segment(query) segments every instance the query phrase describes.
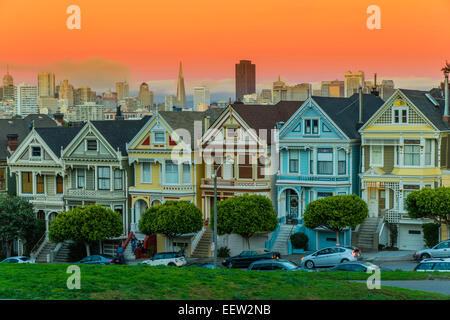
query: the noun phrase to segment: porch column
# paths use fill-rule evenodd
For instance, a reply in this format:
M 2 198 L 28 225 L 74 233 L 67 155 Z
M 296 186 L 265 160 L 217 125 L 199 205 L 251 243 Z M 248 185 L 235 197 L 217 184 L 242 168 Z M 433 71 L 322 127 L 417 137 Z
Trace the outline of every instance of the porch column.
M 45 219 L 46 230 L 45 231 L 46 236 L 45 237 L 48 242 L 49 239 L 48 235 L 49 229 L 49 218 L 50 212 L 46 211 L 44 211 Z
M 110 191 L 113 192 L 114 188 L 114 169 L 113 171 L 112 166 L 110 166 Z
M 136 202 L 132 208 L 131 206 L 131 224 L 130 229 L 133 233 L 134 232 L 136 231 L 135 218 L 135 210 L 134 206 L 136 205 Z

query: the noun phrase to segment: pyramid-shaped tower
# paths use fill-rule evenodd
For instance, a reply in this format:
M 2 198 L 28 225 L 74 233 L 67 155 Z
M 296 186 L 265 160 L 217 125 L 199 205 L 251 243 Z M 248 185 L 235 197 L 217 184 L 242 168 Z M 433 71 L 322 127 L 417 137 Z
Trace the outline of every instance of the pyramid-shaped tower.
M 179 72 L 177 86 L 177 96 L 178 106 L 183 107 L 181 108 L 186 108 L 186 98 L 185 91 L 184 80 L 182 72 L 182 63 L 180 62 Z

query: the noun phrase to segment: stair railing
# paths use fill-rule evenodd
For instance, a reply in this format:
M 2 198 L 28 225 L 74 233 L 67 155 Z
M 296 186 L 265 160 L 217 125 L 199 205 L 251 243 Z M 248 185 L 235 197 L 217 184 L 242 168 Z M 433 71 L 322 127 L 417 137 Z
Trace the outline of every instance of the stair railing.
M 54 262 L 54 260 L 57 254 L 61 248 L 63 244 L 63 242 L 59 242 L 54 249 L 50 251 L 49 256 L 47 260 L 50 263 Z
M 46 238 L 47 234 L 45 231 L 44 233 L 38 241 L 31 250 L 30 256 L 32 259 L 36 259 L 43 247 L 46 243 Z
M 122 247 L 125 252 L 125 248 L 126 249 L 128 245 L 131 240 L 131 239 L 134 234 L 132 231 L 131 231 L 128 236 L 125 242 L 122 246 Z
M 272 248 L 275 242 L 277 237 L 280 230 L 280 222 L 277 227 L 273 233 L 272 234 L 270 240 L 266 241 L 265 244 L 265 248 L 269 250 L 272 250 Z
M 193 241 L 192 239 L 191 246 L 190 254 L 191 256 L 194 252 L 197 246 L 206 230 L 206 227 L 203 227 L 201 231 L 200 231 L 195 235 Z

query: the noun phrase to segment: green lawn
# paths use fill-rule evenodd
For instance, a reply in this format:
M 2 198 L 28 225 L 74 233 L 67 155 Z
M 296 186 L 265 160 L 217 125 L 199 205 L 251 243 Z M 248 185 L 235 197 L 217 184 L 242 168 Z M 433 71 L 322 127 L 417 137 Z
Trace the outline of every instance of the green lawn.
M 450 299 L 446 296 L 403 289 L 386 287 L 379 290 L 368 290 L 365 284 L 347 282 L 350 279 L 367 279 L 368 274 L 319 272 L 250 272 L 241 270 L 190 268 L 135 266 L 121 266 L 81 265 L 81 290 L 69 290 L 66 286 L 67 279 L 70 275 L 66 273 L 67 264 L 1 264 L 0 269 L 0 299 L 356 299 Z M 438 275 L 409 272 L 382 272 L 381 279 L 424 279 Z M 450 275 L 439 275 L 439 276 L 450 280 Z

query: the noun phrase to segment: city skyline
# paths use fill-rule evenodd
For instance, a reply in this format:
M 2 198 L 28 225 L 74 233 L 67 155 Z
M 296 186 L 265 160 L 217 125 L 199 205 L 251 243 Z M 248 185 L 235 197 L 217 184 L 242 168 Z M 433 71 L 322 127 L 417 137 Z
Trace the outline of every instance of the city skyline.
M 42 0 L 42 6 L 47 10 L 38 12 L 11 0 L 3 0 L 0 5 L 0 30 L 9 31 L 2 33 L 3 47 L 0 53 L 0 73 L 5 74 L 6 63 L 17 82 L 35 83 L 35 73 L 49 71 L 56 74 L 58 81 L 68 79 L 76 86 L 89 86 L 98 91 L 105 91 L 117 81 L 127 81 L 131 85 L 130 90 L 136 91 L 140 83 L 145 82 L 156 91 L 159 87 L 167 89 L 176 81 L 176 66 L 183 60 L 186 89 L 205 84 L 214 92 L 233 92 L 234 64 L 241 59 L 248 59 L 257 65 L 256 88 L 276 80 L 278 76 L 290 84 L 309 82 L 314 84 L 324 80 L 342 79 L 344 72 L 363 70 L 370 79 L 375 72 L 382 78 L 394 80 L 399 87 L 426 89 L 441 79 L 440 68 L 450 50 L 450 25 L 446 23 L 450 6 L 448 0 L 431 0 L 425 3 L 411 3 L 406 0 L 391 1 L 383 0 L 377 1 L 382 13 L 382 30 L 369 30 L 366 25 L 366 9 L 373 1 L 350 0 L 343 3 L 330 0 L 277 1 L 277 14 L 273 15 L 273 3 L 266 1 L 229 2 L 210 6 L 203 0 L 188 3 L 180 1 L 152 4 L 130 0 L 125 9 L 121 6 L 108 5 L 103 1 L 76 1 L 81 10 L 82 22 L 81 30 L 68 30 L 65 25 L 67 3 Z M 243 20 L 245 24 L 216 23 L 231 18 Z M 422 24 L 424 15 L 442 24 Z M 148 12 L 152 12 L 152 28 L 146 26 Z M 192 46 L 193 43 L 204 43 L 208 39 L 207 45 Z M 118 39 L 126 39 L 124 45 L 118 45 Z M 144 37 L 151 40 L 144 44 L 140 41 Z M 166 22 L 168 11 L 172 24 Z M 239 27 L 250 32 L 240 32 Z M 167 93 L 175 93 L 176 87 Z

